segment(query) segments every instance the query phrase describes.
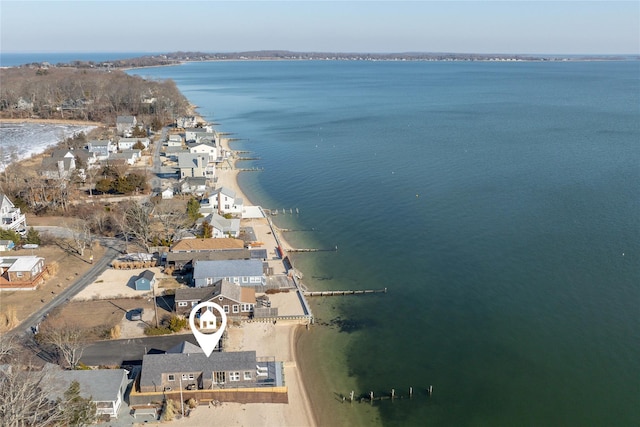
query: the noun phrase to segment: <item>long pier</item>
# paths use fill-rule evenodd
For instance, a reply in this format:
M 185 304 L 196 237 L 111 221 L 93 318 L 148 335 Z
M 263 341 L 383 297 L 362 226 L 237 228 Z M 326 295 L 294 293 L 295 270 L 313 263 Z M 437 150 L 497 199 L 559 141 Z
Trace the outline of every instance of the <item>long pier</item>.
M 318 248 L 293 248 L 287 249 L 287 252 L 337 252 L 339 247 L 335 246 L 335 248 L 324 248 L 326 249 Z
M 351 295 L 364 294 L 383 293 L 387 293 L 387 288 L 382 289 L 374 290 L 344 290 L 322 291 L 307 291 L 303 294 L 310 297 L 319 296 L 332 296 Z

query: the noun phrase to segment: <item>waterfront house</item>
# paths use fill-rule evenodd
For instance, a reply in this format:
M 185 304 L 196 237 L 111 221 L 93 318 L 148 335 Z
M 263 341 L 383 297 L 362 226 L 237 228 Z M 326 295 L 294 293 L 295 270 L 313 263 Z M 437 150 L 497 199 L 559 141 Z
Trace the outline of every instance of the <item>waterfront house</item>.
M 212 285 L 200 288 L 181 288 L 176 290 L 175 297 L 175 310 L 177 314 L 187 316 L 190 314 L 192 308 L 202 302 L 213 302 L 222 307 L 225 313 L 232 317 L 242 319 L 251 318 L 256 302 L 255 290 L 252 288 L 239 286 L 226 280 L 222 280 Z
M 222 187 L 218 189 L 210 196 L 209 201 L 212 205 L 213 209 L 217 210 L 219 214 L 224 215 L 224 214 L 241 215 L 243 210 L 243 199 L 236 196 L 236 192 L 226 187 Z
M 15 206 L 11 200 L 4 194 L 0 192 L 0 215 L 1 217 L 0 228 L 7 230 L 11 230 L 18 231 L 16 230 L 26 229 L 26 218 L 25 214 L 21 213 L 21 209 Z
M 116 129 L 118 134 L 127 137 L 131 135 L 134 129 L 137 125 L 137 118 L 134 116 L 116 116 Z
M 212 261 L 204 260 L 193 261 L 193 282 L 195 287 L 203 287 L 212 285 L 224 279 L 237 285 L 248 287 L 262 285 L 266 284 L 263 261 L 255 259 L 244 259 L 240 260 L 216 260 Z
M 67 179 L 71 176 L 72 172 L 76 170 L 76 164 L 74 155 L 69 157 L 56 158 L 54 157 L 45 157 L 42 159 L 41 166 L 38 172 L 42 176 L 47 179 Z
M 178 153 L 178 165 L 180 178 L 193 177 L 206 177 L 207 173 L 207 166 L 208 162 L 206 156 L 202 154 L 182 153 Z
M 209 251 L 189 252 L 167 252 L 165 260 L 166 264 L 174 268 L 174 270 L 187 272 L 192 270 L 193 261 L 202 260 L 218 260 L 241 259 L 251 259 L 251 258 L 264 260 L 266 257 L 266 250 L 251 250 L 244 248 L 242 249 L 236 249 Z M 260 252 L 264 252 L 264 257 L 261 256 Z
M 134 281 L 134 286 L 135 290 L 150 291 L 156 282 L 155 273 L 149 270 L 145 270 L 145 271 L 141 273 L 139 277 Z
M 165 395 L 169 392 L 183 391 L 184 396 L 189 394 L 184 393 L 185 390 L 196 391 L 195 396 L 206 396 L 205 391 L 210 390 L 226 390 L 224 401 L 246 401 L 247 395 L 256 391 L 243 389 L 254 389 L 258 387 L 284 387 L 284 381 L 282 363 L 271 360 L 266 361 L 257 359 L 255 351 L 227 352 L 213 352 L 208 358 L 199 347 L 183 345 L 181 352 L 167 352 L 163 354 L 145 354 L 143 358 L 138 392 L 147 393 L 156 393 L 160 396 Z M 132 393 L 132 404 L 136 403 L 138 396 Z M 229 392 L 234 389 L 238 389 L 237 393 Z M 244 400 L 234 400 L 236 396 Z M 283 392 L 286 399 L 286 388 Z
M 187 146 L 190 153 L 197 154 L 202 154 L 206 156 L 209 163 L 215 163 L 217 159 L 217 149 L 216 145 L 209 142 L 195 142 L 193 143 L 188 143 Z
M 244 243 L 242 240 L 233 238 L 222 238 L 218 239 L 208 238 L 197 238 L 195 239 L 182 239 L 171 247 L 170 252 L 180 253 L 218 251 L 244 249 Z
M 198 124 L 197 119 L 195 116 L 181 116 L 176 119 L 176 127 L 181 128 L 193 128 Z
M 232 237 L 237 238 L 240 233 L 240 219 L 236 218 L 227 219 L 216 213 L 211 213 L 205 217 L 197 219 L 197 225 L 200 229 L 206 221 L 212 228 L 212 237 L 215 238 Z

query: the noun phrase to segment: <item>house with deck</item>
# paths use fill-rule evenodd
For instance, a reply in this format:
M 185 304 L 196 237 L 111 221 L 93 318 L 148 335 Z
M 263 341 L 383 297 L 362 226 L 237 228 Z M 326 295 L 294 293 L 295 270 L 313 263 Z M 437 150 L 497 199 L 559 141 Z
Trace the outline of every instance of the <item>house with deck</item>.
M 44 281 L 43 276 L 45 269 L 45 259 L 37 256 L 2 256 L 0 259 L 0 289 L 9 290 L 31 290 L 36 289 L 38 285 Z
M 211 213 L 205 217 L 197 219 L 197 224 L 198 228 L 203 227 L 203 223 L 207 222 L 211 226 L 212 230 L 212 237 L 215 238 L 232 237 L 237 238 L 240 233 L 240 219 L 236 218 L 227 219 L 216 213 Z
M 94 153 L 96 159 L 100 161 L 108 159 L 110 154 L 116 151 L 116 145 L 110 140 L 93 140 L 88 142 L 86 148 L 89 152 Z
M 210 196 L 208 200 L 214 210 L 217 210 L 218 213 L 222 215 L 227 214 L 238 215 L 242 215 L 244 204 L 243 199 L 237 196 L 235 191 L 226 187 L 222 187 L 215 190 L 215 192 Z
M 0 215 L 1 217 L 0 228 L 7 230 L 11 230 L 16 231 L 26 229 L 27 223 L 25 214 L 22 213 L 20 208 L 16 207 L 10 199 L 4 194 L 0 192 Z
M 184 399 L 211 400 L 246 403 L 255 402 L 288 403 L 287 390 L 284 383 L 283 364 L 271 358 L 258 358 L 255 351 L 225 352 L 215 351 L 208 357 L 196 346 L 186 342 L 162 354 L 147 354 L 143 356 L 139 386 L 130 393 L 130 404 L 135 405 L 147 403 L 153 399 L 172 398 Z
M 56 384 L 55 390 L 51 392 L 49 397 L 53 400 L 59 398 L 63 398 L 64 391 L 67 390 L 73 381 L 77 381 L 79 385 L 80 396 L 84 398 L 89 398 L 96 404 L 96 413 L 98 416 L 107 415 L 112 418 L 116 418 L 124 400 L 124 396 L 129 382 L 128 377 L 128 372 L 123 369 L 70 370 L 60 370 L 57 366 L 49 367 L 52 377 Z

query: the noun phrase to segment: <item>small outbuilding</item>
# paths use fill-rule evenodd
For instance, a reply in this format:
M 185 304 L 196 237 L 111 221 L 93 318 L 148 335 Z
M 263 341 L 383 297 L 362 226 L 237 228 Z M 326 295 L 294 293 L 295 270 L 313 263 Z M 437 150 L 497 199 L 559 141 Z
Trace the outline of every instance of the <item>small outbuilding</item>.
M 135 281 L 134 284 L 135 290 L 147 291 L 151 290 L 155 283 L 155 273 L 149 270 L 145 270 Z
M 0 252 L 5 251 L 9 251 L 15 248 L 15 243 L 11 240 L 0 240 Z

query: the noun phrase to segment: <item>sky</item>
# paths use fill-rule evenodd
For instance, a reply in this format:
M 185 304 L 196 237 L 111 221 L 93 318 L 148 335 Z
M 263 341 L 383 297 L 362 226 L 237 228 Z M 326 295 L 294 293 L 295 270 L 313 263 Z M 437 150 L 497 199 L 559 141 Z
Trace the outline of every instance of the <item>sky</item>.
M 197 51 L 210 53 L 258 50 L 288 50 L 292 51 L 380 53 L 420 52 L 554 54 L 640 54 L 640 1 L 340 1 L 164 1 L 160 0 L 120 1 L 60 1 L 0 0 L 0 51 L 4 53 L 63 52 L 156 52 Z

